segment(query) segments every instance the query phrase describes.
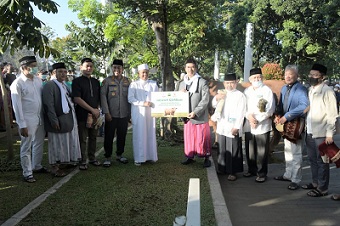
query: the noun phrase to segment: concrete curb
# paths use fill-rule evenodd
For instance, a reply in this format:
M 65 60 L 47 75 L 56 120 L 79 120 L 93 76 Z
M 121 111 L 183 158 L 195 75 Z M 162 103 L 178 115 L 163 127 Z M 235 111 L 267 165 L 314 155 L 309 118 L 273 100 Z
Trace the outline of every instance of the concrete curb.
M 61 186 L 69 181 L 73 176 L 79 172 L 79 169 L 76 169 L 69 174 L 63 178 L 57 183 L 41 195 L 35 199 L 22 209 L 1 225 L 4 226 L 13 226 L 17 224 L 27 216 L 31 211 L 37 207 L 43 202 L 52 194 L 56 192 Z
M 51 195 L 57 191 L 60 187 L 66 183 L 75 175 L 80 171 L 79 169 L 75 169 L 63 178 L 41 195 L 39 196 L 10 218 L 1 225 L 2 226 L 13 226 L 17 224 L 22 220 L 33 210 L 37 207 L 43 202 Z M 95 155 L 97 156 L 104 150 L 103 146 L 99 151 L 97 151 Z
M 217 226 L 232 226 L 232 221 L 231 223 L 229 212 L 223 195 L 219 181 L 219 180 L 216 173 L 215 165 L 213 160 L 211 160 L 211 167 L 207 168 L 207 174 L 210 187 L 213 204 Z

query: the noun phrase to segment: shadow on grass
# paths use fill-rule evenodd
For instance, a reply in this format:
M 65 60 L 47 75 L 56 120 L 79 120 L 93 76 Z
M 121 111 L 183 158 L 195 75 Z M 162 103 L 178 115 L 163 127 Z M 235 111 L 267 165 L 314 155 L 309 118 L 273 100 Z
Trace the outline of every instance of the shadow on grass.
M 81 171 L 55 193 L 47 198 L 39 207 L 35 209 L 22 221 L 17 225 L 139 225 L 171 225 L 176 216 L 185 215 L 186 209 L 189 178 L 201 178 L 201 219 L 202 225 L 215 225 L 214 213 L 208 180 L 206 171 L 203 167 L 203 159 L 189 166 L 179 164 L 183 157 L 183 144 L 169 147 L 165 146 L 158 147 L 159 161 L 155 163 L 146 163 L 137 168 L 133 163 L 133 158 L 131 132 L 128 133 L 126 144 L 126 150 L 124 154 L 129 160 L 128 165 L 115 162 L 109 168 L 89 166 L 88 171 Z M 1 173 L 0 183 L 6 183 L 6 187 L 12 186 L 11 188 L 0 190 L 0 203 L 7 203 L 0 208 L 0 223 L 10 217 L 42 193 L 59 181 L 58 177 L 53 179 L 50 175 L 37 175 L 37 182 L 33 184 L 28 184 L 21 181 L 21 171 Z M 97 159 L 105 159 L 102 152 Z M 98 148 L 102 148 L 102 143 L 98 143 Z M 14 202 L 11 197 L 17 197 Z

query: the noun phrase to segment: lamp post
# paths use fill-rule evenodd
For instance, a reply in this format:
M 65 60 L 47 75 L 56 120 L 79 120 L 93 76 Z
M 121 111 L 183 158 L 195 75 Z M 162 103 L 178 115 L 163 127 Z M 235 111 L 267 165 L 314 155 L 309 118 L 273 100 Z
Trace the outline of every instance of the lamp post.
M 250 70 L 252 67 L 252 56 L 253 48 L 252 50 L 253 38 L 253 30 L 254 32 L 253 24 L 251 23 L 247 23 L 246 26 L 246 34 L 245 49 L 244 68 L 244 81 L 248 83 L 249 79 Z

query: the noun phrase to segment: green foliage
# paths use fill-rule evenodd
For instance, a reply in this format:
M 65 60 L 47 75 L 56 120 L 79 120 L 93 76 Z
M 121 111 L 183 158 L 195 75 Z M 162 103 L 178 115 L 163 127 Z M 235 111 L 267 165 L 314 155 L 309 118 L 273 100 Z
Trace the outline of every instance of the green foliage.
M 160 43 L 167 46 L 171 59 L 171 64 L 166 67 L 171 67 L 178 74 L 182 73 L 185 60 L 189 57 L 195 56 L 203 64 L 202 73 L 206 72 L 210 74 L 213 67 L 212 60 L 205 61 L 209 58 L 213 59 L 215 47 L 221 47 L 228 46 L 228 41 L 225 28 L 225 24 L 222 17 L 219 13 L 224 1 L 194 1 L 190 0 L 182 1 L 177 0 L 169 1 L 138 1 L 126 0 L 124 1 L 111 1 L 112 5 L 112 13 L 108 18 L 106 22 L 108 26 L 106 27 L 105 34 L 108 39 L 116 39 L 119 46 L 121 46 L 119 53 L 123 55 L 131 66 L 137 65 L 144 62 L 148 62 L 153 66 L 157 66 L 161 68 L 162 64 L 159 44 L 156 42 L 158 29 L 155 29 L 153 25 L 159 23 L 163 29 L 167 29 L 167 39 L 169 43 Z M 209 66 L 203 62 L 209 62 Z
M 333 67 L 332 60 L 334 63 L 334 59 L 328 57 L 325 53 L 332 52 L 335 50 L 330 48 L 333 44 L 339 48 L 340 43 L 338 38 L 339 34 L 338 28 L 340 23 L 339 9 L 340 10 L 339 0 L 323 0 L 319 1 L 307 0 L 287 0 L 285 1 L 273 0 L 270 1 L 275 12 L 280 16 L 284 18 L 283 27 L 277 34 L 277 38 L 282 41 L 283 52 L 288 54 L 283 55 L 284 57 L 282 61 L 285 64 L 294 60 L 301 64 L 312 64 L 313 61 L 319 61 L 323 60 L 330 61 L 326 66 Z
M 325 63 L 333 71 L 340 70 L 339 59 L 339 29 L 340 25 L 339 14 L 340 0 L 323 0 L 319 2 L 312 0 L 244 0 L 240 1 L 218 0 L 209 1 L 199 0 L 173 0 L 169 1 L 161 0 L 154 1 L 132 0 L 111 0 L 109 4 L 104 7 L 95 0 L 70 0 L 69 5 L 75 11 L 79 12 L 79 17 L 85 27 L 86 33 L 94 33 L 86 37 L 80 30 L 70 25 L 70 30 L 74 30 L 76 42 L 79 42 L 79 49 L 85 50 L 93 54 L 104 55 L 110 60 L 115 57 L 123 59 L 127 68 L 135 67 L 141 63 L 146 63 L 159 70 L 160 78 L 164 73 L 169 83 L 174 74 L 178 76 L 183 70 L 183 64 L 188 57 L 195 57 L 199 63 L 199 71 L 202 75 L 211 77 L 214 65 L 214 55 L 216 48 L 219 52 L 221 61 L 221 72 L 232 72 L 243 73 L 244 61 L 245 28 L 247 22 L 254 23 L 253 66 L 259 66 L 267 62 L 280 62 L 281 66 L 290 63 L 306 65 L 316 61 Z M 102 48 L 95 42 L 104 42 L 112 42 L 109 53 L 100 52 Z M 104 39 L 95 38 L 99 33 L 103 35 Z M 171 69 L 174 73 L 164 70 L 164 68 Z
M 65 62 L 74 68 L 76 64 L 79 64 L 80 60 L 85 57 L 91 57 L 96 63 L 95 65 L 97 69 L 94 73 L 97 76 L 107 76 L 99 73 L 101 69 L 107 70 L 109 62 L 115 47 L 115 40 L 109 40 L 105 38 L 104 31 L 106 26 L 105 21 L 109 14 L 108 13 L 109 9 L 103 7 L 101 3 L 95 0 L 70 0 L 68 3 L 70 8 L 75 12 L 79 12 L 78 17 L 83 26 L 79 26 L 72 22 L 65 27 L 70 32 L 69 36 L 62 39 L 57 39 L 53 41 L 53 46 L 56 46 L 61 53 L 61 56 L 57 59 Z
M 77 66 L 83 57 L 87 56 L 91 56 L 90 53 L 80 46 L 78 44 L 77 40 L 73 39 L 70 34 L 68 36 L 60 38 L 59 37 L 53 40 L 52 39 L 51 46 L 55 49 L 56 49 L 60 52 L 60 56 L 55 56 L 54 59 L 57 62 L 64 62 L 66 65 L 68 69 L 76 69 L 76 64 Z
M 262 73 L 263 75 L 266 80 L 282 80 L 283 78 L 283 71 L 279 64 L 275 63 L 266 63 L 262 68 Z
M 38 7 L 38 9 L 48 13 L 57 13 L 57 5 L 54 1 L 48 0 L 40 1 L 42 0 L 27 0 L 23 1 L 9 0 L 2 0 L 0 3 L 0 53 L 4 52 L 9 48 L 12 54 L 19 48 L 25 47 L 29 49 L 32 49 L 42 57 L 57 54 L 59 53 L 48 45 L 48 37 L 43 34 L 40 29 L 42 28 L 43 22 L 34 16 L 33 11 L 32 4 Z

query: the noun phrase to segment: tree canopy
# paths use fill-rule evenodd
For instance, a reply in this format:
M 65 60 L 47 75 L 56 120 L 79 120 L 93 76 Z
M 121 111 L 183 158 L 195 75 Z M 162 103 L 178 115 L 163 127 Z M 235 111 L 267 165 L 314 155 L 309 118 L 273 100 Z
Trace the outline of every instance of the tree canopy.
M 173 77 L 177 78 L 182 71 L 185 60 L 190 57 L 196 58 L 199 63 L 199 68 L 202 75 L 212 77 L 214 65 L 214 55 L 217 50 L 221 60 L 221 72 L 234 71 L 241 75 L 243 71 L 244 59 L 245 31 L 246 23 L 254 23 L 253 66 L 263 66 L 266 62 L 279 63 L 282 67 L 293 63 L 305 66 L 307 70 L 313 62 L 317 61 L 326 65 L 332 73 L 339 74 L 340 66 L 339 40 L 340 14 L 340 0 L 237 0 L 214 0 L 210 1 L 200 0 L 110 0 L 104 7 L 98 0 L 69 0 L 69 7 L 77 14 L 83 26 L 78 26 L 74 23 L 70 23 L 67 27 L 71 34 L 67 37 L 58 37 L 49 45 L 49 38 L 40 31 L 44 23 L 34 16 L 32 9 L 33 3 L 41 10 L 52 13 L 57 13 L 57 4 L 50 0 L 43 1 L 39 0 L 22 1 L 4 0 L 0 3 L 1 14 L 0 19 L 0 39 L 2 44 L 0 51 L 4 52 L 8 47 L 12 52 L 23 46 L 33 50 L 41 56 L 56 55 L 53 49 L 58 49 L 60 56 L 55 58 L 74 64 L 83 56 L 92 56 L 100 62 L 109 62 L 114 58 L 122 58 L 127 67 L 132 68 L 141 63 L 146 63 L 160 71 L 159 75 L 170 85 L 168 89 L 172 89 Z
M 42 57 L 52 54 L 57 54 L 57 52 L 48 45 L 49 39 L 41 31 L 43 24 L 34 14 L 32 4 L 38 7 L 38 9 L 48 13 L 57 13 L 58 9 L 57 8 L 58 4 L 51 0 L 43 0 L 45 1 L 37 0 L 1 0 L 0 3 L 0 54 L 4 53 L 9 48 L 12 54 L 13 52 L 24 47 L 32 49 Z

